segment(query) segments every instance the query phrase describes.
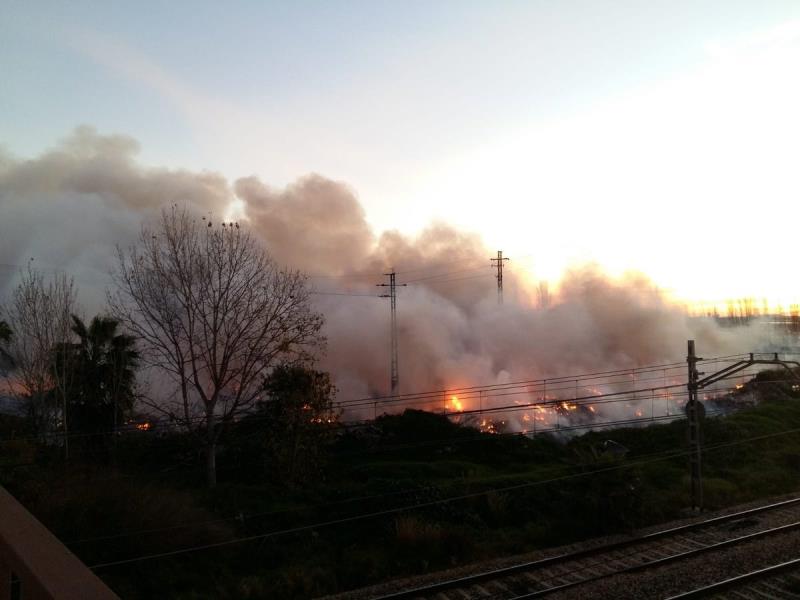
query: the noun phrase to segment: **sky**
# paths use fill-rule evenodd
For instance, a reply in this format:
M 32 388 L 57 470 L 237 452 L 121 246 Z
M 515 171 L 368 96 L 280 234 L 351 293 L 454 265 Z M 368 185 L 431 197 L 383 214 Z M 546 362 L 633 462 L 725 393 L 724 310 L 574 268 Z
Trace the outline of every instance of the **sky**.
M 379 2 L 18 2 L 7 0 L 0 9 L 0 146 L 16 157 L 35 157 L 82 124 L 137 139 L 143 164 L 219 172 L 231 179 L 252 175 L 280 188 L 313 171 L 352 187 L 375 228 L 413 233 L 436 219 L 475 232 L 538 277 L 553 279 L 575 262 L 595 261 L 614 274 L 639 269 L 678 298 L 709 301 L 748 295 L 788 304 L 800 298 L 791 273 L 797 246 L 800 112 L 800 2 L 740 1 Z

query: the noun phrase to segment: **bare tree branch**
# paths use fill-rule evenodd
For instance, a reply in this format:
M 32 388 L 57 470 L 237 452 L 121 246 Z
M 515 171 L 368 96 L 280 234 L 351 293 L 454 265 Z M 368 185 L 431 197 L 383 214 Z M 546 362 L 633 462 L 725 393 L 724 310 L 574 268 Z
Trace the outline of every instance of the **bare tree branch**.
M 262 393 L 264 379 L 278 360 L 312 355 L 325 343 L 321 335 L 322 317 L 311 310 L 306 278 L 301 273 L 280 269 L 249 232 L 237 224 L 213 225 L 183 209 L 174 207 L 163 211 L 156 228 L 143 227 L 138 245 L 128 251 L 118 250 L 118 270 L 113 274 L 117 291 L 109 296 L 110 311 L 138 337 L 149 364 L 158 368 L 176 383 L 178 400 L 168 412 L 190 430 L 204 433 L 207 452 L 209 486 L 215 483 L 215 448 L 222 429 L 216 424 L 229 421 L 251 408 Z
M 7 374 L 7 383 L 10 393 L 25 403 L 36 427 L 41 432 L 46 433 L 55 428 L 60 417 L 64 435 L 65 450 L 68 454 L 68 426 L 64 407 L 71 383 L 70 378 L 71 370 L 66 362 L 54 367 L 53 355 L 54 349 L 67 343 L 72 339 L 71 316 L 75 311 L 76 291 L 73 279 L 63 274 L 56 274 L 47 282 L 42 274 L 29 266 L 20 272 L 20 281 L 12 294 L 4 316 L 13 334 L 8 343 L 8 352 L 14 364 L 14 370 Z

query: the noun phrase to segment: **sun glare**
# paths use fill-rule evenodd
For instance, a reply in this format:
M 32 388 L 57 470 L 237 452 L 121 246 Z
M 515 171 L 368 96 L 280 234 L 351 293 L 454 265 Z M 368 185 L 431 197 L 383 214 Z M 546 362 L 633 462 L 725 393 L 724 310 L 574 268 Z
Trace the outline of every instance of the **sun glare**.
M 511 135 L 499 136 L 457 156 L 444 159 L 420 184 L 423 204 L 449 202 L 461 225 L 480 230 L 490 247 L 509 249 L 507 256 L 532 255 L 532 278 L 553 284 L 572 265 L 594 261 L 612 276 L 639 270 L 681 302 L 725 304 L 731 298 L 766 297 L 773 306 L 798 303 L 795 283 L 780 263 L 792 255 L 797 191 L 794 141 L 800 137 L 800 83 L 793 75 L 800 64 L 800 23 L 775 32 L 710 43 L 708 53 L 694 68 L 582 107 L 564 115 L 521 122 Z M 502 197 L 513 201 L 515 219 L 485 211 L 485 199 Z
M 229 203 L 224 215 L 224 221 L 229 222 L 235 221 L 238 222 L 247 220 L 246 210 L 246 206 L 243 200 L 236 198 Z

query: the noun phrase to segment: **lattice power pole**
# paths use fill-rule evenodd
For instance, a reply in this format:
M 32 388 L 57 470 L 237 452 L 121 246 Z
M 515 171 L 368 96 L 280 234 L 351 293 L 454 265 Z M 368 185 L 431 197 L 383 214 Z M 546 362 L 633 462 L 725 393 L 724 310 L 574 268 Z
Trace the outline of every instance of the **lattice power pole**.
M 690 455 L 692 507 L 702 510 L 703 506 L 703 494 L 701 460 L 701 437 L 700 424 L 704 409 L 698 399 L 698 391 L 749 367 L 757 364 L 772 365 L 778 365 L 784 367 L 794 379 L 800 380 L 800 376 L 794 369 L 800 370 L 800 362 L 780 360 L 777 352 L 772 354 L 770 359 L 756 359 L 753 352 L 749 354 L 749 359 L 739 361 L 711 374 L 698 371 L 696 367 L 703 359 L 696 356 L 694 340 L 689 340 L 687 360 L 689 377 L 687 386 L 689 394 L 689 399 L 686 406 L 686 411 L 689 423 Z M 701 380 L 700 375 L 706 375 Z
M 391 396 L 397 395 L 399 388 L 398 355 L 397 323 L 396 314 L 396 287 L 403 286 L 407 284 L 396 284 L 396 272 L 392 269 L 390 273 L 383 274 L 389 277 L 389 283 L 377 284 L 378 287 L 389 287 L 389 293 L 380 296 L 390 298 L 391 312 L 391 357 L 390 380 Z
M 490 258 L 491 263 L 496 263 L 497 275 L 496 274 L 497 283 L 497 290 L 498 304 L 503 304 L 503 274 L 504 262 L 510 260 L 509 258 L 504 258 L 501 250 L 497 250 L 497 258 Z

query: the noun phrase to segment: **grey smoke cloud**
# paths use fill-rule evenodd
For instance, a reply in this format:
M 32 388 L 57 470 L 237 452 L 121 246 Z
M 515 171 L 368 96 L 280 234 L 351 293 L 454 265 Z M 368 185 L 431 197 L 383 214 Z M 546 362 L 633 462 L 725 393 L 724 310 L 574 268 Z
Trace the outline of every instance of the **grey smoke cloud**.
M 114 263 L 114 246 L 133 243 L 143 220 L 154 217 L 162 206 L 172 203 L 190 203 L 202 211 L 219 210 L 230 202 L 231 192 L 225 178 L 217 174 L 143 167 L 135 161 L 140 146 L 134 139 L 123 135 L 101 135 L 91 127 L 81 126 L 52 149 L 33 159 L 21 160 L 6 155 L 0 164 L 0 261 L 8 265 L 25 264 L 33 256 L 33 265 L 43 269 L 63 269 L 75 276 L 86 294 L 87 307 L 96 310 L 102 306 L 102 288 Z M 0 292 L 14 281 L 15 268 L 6 266 L 0 269 Z
M 281 190 L 274 190 L 255 177 L 241 178 L 235 182 L 236 195 L 246 204 L 250 226 L 259 233 L 278 261 L 304 271 L 337 275 L 346 271 L 360 268 L 374 243 L 374 235 L 366 220 L 365 214 L 354 193 L 346 184 L 330 180 L 318 175 L 309 175 Z
M 88 310 L 101 310 L 109 271 L 114 265 L 114 246 L 133 243 L 143 222 L 156 217 L 161 207 L 173 203 L 186 204 L 222 220 L 233 198 L 243 202 L 250 226 L 280 263 L 309 272 L 315 290 L 378 296 L 384 272 L 393 267 L 399 271 L 398 279 L 411 284 L 400 290 L 398 303 L 401 391 L 495 383 L 580 372 L 633 367 L 681 359 L 687 338 L 696 338 L 703 353 L 710 354 L 749 351 L 758 343 L 753 331 L 720 329 L 709 320 L 693 319 L 661 297 L 642 275 L 612 280 L 597 267 L 582 267 L 566 273 L 549 308 L 537 308 L 533 284 L 508 269 L 506 303 L 498 307 L 489 259 L 494 254 L 477 236 L 437 222 L 413 237 L 394 231 L 374 232 L 355 193 L 347 184 L 311 174 L 280 190 L 252 176 L 230 182 L 217 173 L 144 167 L 136 160 L 139 144 L 128 136 L 102 135 L 90 127 L 80 127 L 54 148 L 28 161 L 0 155 L 0 263 L 18 265 L 35 256 L 35 265 L 66 270 L 77 278 Z M 389 373 L 389 302 L 375 297 L 318 295 L 314 301 L 325 315 L 329 349 L 321 364 L 333 373 L 342 399 L 387 393 Z M 14 268 L 0 267 L 0 291 L 12 283 Z

